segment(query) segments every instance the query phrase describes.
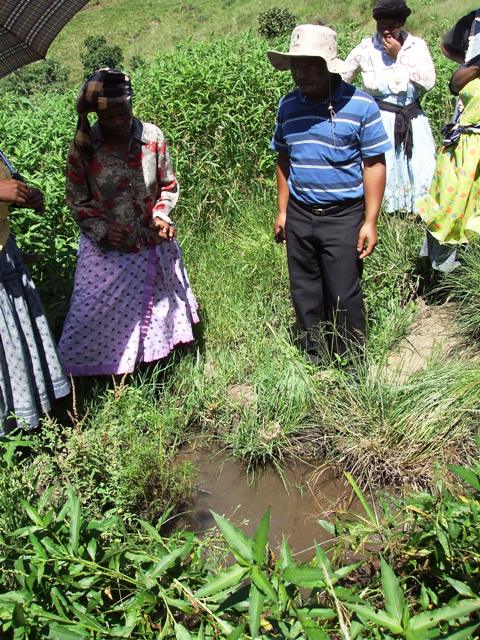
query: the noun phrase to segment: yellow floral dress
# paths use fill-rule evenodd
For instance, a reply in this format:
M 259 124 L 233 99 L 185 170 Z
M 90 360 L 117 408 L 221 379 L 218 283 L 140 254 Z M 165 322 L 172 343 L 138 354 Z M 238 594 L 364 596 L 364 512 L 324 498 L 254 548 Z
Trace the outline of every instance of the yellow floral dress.
M 418 211 L 429 231 L 441 244 L 453 245 L 467 242 L 473 238 L 475 234 L 480 234 L 480 132 L 470 133 L 461 133 L 458 142 L 454 145 L 442 148 L 437 157 L 436 168 L 429 194 L 418 201 Z M 463 108 L 459 122 L 460 126 L 465 127 L 480 124 L 480 79 L 475 79 L 466 85 L 459 95 Z

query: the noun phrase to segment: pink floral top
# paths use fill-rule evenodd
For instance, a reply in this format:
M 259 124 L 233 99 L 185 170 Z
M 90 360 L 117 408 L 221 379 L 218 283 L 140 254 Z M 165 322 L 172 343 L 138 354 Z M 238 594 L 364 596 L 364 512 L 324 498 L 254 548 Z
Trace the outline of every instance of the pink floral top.
M 131 229 L 130 250 L 158 243 L 158 236 L 149 227 L 153 217 L 159 217 L 169 222 L 169 213 L 178 201 L 179 189 L 162 131 L 154 125 L 134 119 L 129 149 L 125 157 L 115 154 L 107 143 L 102 141 L 98 124 L 92 127 L 92 145 L 95 153 L 89 158 L 80 153 L 73 143 L 70 148 L 67 166 L 67 202 L 75 219 L 85 234 L 100 244 L 104 244 L 109 226 L 116 223 L 129 225 Z

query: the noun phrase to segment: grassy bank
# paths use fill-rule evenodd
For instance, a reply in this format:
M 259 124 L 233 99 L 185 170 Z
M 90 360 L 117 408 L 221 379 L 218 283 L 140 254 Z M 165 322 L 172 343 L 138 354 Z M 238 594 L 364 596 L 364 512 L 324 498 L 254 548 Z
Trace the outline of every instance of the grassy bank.
M 320 0 L 313 4 L 305 0 L 274 2 L 270 0 L 203 0 L 192 2 L 185 0 L 175 0 L 166 4 L 158 0 L 90 0 L 89 4 L 69 23 L 51 47 L 49 56 L 66 62 L 70 68 L 74 79 L 78 80 L 81 76 L 79 57 L 84 38 L 88 35 L 105 35 L 109 41 L 122 47 L 128 65 L 134 56 L 141 56 L 150 61 L 156 56 L 189 39 L 196 41 L 208 40 L 226 35 L 233 36 L 250 28 L 257 30 L 259 13 L 276 6 L 287 7 L 296 17 L 298 23 L 307 22 L 320 15 L 336 29 L 354 33 L 355 37 L 372 32 L 374 25 L 371 15 L 372 2 L 368 0 L 358 0 L 336 5 Z M 441 0 L 435 3 L 429 0 L 412 0 L 409 4 L 414 11 L 407 25 L 418 35 L 445 32 L 460 16 L 477 7 L 473 0 L 465 1 L 461 7 L 451 0 Z

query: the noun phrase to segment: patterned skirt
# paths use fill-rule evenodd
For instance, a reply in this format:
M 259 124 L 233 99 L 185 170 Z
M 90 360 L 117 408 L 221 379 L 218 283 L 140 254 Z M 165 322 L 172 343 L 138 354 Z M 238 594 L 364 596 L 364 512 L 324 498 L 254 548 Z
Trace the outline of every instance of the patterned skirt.
M 442 244 L 454 245 L 468 242 L 473 237 L 480 234 L 480 134 L 463 134 L 456 145 L 442 149 L 438 155 L 435 173 L 429 194 L 418 201 L 418 210 L 431 235 Z
M 198 321 L 197 307 L 181 257 L 180 249 L 176 241 L 166 242 L 131 253 L 103 249 L 82 233 L 80 242 L 73 294 L 59 346 L 62 363 L 66 372 L 75 376 L 123 374 L 132 372 L 138 363 L 156 361 L 167 356 L 179 343 L 187 343 L 193 340 L 192 325 Z
M 52 401 L 70 393 L 68 381 L 63 374 L 54 342 L 38 294 L 22 260 L 14 239 L 11 235 L 0 253 L 0 434 L 4 435 L 17 427 L 33 428 L 37 426 L 42 415 L 50 410 Z
M 429 122 L 425 115 L 419 115 L 412 119 L 412 134 L 413 146 L 412 155 L 409 159 L 404 153 L 403 146 L 397 149 L 392 149 L 385 154 L 386 160 L 387 178 L 383 206 L 388 213 L 394 213 L 398 211 L 403 211 L 414 214 L 417 210 L 416 201 L 428 193 L 435 167 L 435 145 Z M 394 139 L 395 113 L 381 111 L 382 119 L 386 131 L 393 148 Z

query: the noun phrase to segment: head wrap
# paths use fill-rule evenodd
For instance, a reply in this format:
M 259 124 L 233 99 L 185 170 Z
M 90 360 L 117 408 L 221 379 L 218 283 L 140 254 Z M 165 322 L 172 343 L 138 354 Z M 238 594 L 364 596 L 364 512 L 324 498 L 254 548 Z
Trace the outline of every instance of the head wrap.
M 91 146 L 90 126 L 88 118 L 88 113 L 104 110 L 114 106 L 130 104 L 133 96 L 133 92 L 129 76 L 121 71 L 105 68 L 94 72 L 85 82 L 77 98 L 76 108 L 79 116 L 74 141 L 76 146 L 83 151 L 91 151 Z
M 377 0 L 377 1 L 373 9 L 373 17 L 375 20 L 384 19 L 398 19 L 403 23 L 411 13 L 411 9 L 406 4 L 405 0 Z
M 477 43 L 479 38 L 480 26 L 480 9 L 477 9 L 459 19 L 452 29 L 446 34 L 442 41 L 442 45 L 447 52 L 461 56 L 466 63 L 471 62 L 477 57 L 480 51 Z

